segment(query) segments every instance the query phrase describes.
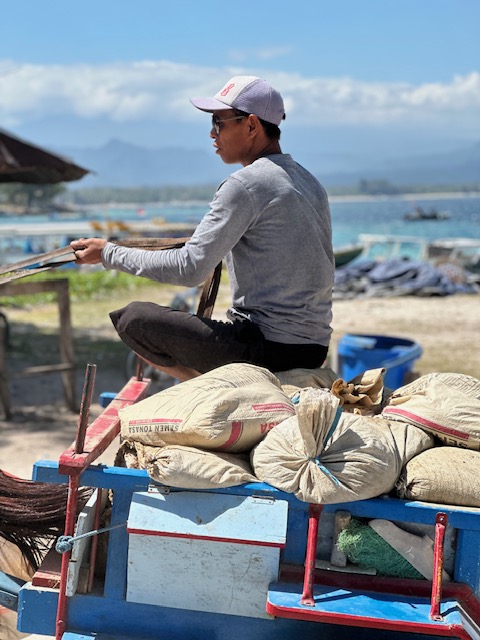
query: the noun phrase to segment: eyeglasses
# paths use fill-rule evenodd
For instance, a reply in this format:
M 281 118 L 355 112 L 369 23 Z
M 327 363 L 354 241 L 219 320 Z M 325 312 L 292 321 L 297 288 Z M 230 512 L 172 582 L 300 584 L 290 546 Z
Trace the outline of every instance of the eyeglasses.
M 212 127 L 215 131 L 218 136 L 219 134 L 221 129 L 220 124 L 229 121 L 238 120 L 246 118 L 248 116 L 243 115 L 225 119 L 219 119 L 217 115 L 212 115 Z

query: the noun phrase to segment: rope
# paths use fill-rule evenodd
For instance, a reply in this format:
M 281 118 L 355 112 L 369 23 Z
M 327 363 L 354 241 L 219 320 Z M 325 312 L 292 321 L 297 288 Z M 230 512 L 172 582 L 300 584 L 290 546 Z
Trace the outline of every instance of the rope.
M 71 551 L 76 541 L 89 537 L 113 530 L 114 529 L 126 526 L 126 522 L 112 526 L 103 528 L 84 533 L 78 536 L 60 536 L 57 540 L 55 547 L 56 551 L 61 554 Z

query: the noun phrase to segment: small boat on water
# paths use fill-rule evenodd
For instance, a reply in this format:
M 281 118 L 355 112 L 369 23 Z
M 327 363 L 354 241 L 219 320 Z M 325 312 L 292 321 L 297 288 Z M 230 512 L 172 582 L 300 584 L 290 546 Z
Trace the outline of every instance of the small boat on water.
M 404 214 L 403 219 L 409 221 L 427 221 L 446 220 L 450 218 L 450 214 L 445 211 L 437 211 L 436 209 L 432 208 L 426 212 L 422 207 L 418 206 L 411 211 Z
M 334 249 L 335 265 L 337 268 L 345 265 L 361 255 L 363 253 L 364 247 L 362 244 L 352 244 L 339 247 Z

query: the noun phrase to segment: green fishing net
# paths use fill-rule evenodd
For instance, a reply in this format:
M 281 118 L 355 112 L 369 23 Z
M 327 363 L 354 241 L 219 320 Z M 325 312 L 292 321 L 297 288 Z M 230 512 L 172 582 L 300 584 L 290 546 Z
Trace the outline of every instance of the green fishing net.
M 350 563 L 363 567 L 376 569 L 377 575 L 395 577 L 424 579 L 424 576 L 420 573 L 400 554 L 367 524 L 363 523 L 356 519 L 352 518 L 348 527 L 339 534 L 337 546 L 347 557 Z

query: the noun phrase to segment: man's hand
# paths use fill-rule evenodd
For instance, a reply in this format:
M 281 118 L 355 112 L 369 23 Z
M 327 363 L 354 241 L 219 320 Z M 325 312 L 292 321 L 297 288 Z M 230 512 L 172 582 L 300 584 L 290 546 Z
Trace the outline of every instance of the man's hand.
M 69 245 L 74 249 L 77 264 L 94 264 L 101 263 L 101 253 L 107 242 L 104 238 L 82 238 L 81 239 L 72 241 Z

